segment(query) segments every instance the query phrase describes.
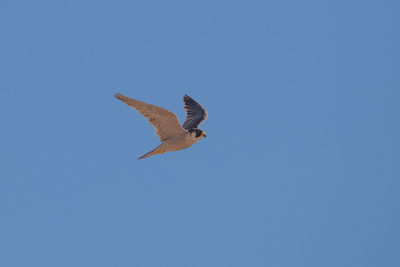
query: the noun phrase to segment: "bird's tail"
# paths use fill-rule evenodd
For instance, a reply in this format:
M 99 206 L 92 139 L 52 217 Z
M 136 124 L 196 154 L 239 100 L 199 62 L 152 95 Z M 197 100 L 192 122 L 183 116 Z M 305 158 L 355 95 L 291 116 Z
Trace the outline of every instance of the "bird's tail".
M 142 159 L 156 154 L 161 154 L 166 152 L 166 151 L 161 149 L 160 147 L 161 145 L 157 147 L 151 151 L 144 155 L 138 158 L 138 159 Z

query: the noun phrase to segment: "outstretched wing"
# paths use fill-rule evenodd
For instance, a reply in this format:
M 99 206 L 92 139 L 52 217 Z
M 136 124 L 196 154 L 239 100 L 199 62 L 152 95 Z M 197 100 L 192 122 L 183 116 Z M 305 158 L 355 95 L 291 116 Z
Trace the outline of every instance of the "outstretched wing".
M 185 131 L 180 124 L 175 114 L 165 109 L 130 98 L 118 93 L 114 95 L 114 96 L 129 106 L 137 110 L 152 124 L 156 131 L 156 133 L 160 140 L 163 141 L 169 138 L 178 134 L 184 133 Z
M 187 113 L 185 122 L 181 125 L 184 129 L 189 130 L 194 128 L 198 128 L 198 127 L 203 121 L 207 119 L 207 113 L 205 109 L 198 103 L 186 94 L 183 99 L 184 101 L 184 109 L 185 109 Z

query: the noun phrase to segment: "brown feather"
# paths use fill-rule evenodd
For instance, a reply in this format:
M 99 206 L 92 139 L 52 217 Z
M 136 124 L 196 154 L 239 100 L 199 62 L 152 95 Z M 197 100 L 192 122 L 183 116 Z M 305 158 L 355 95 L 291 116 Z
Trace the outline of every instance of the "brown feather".
M 148 104 L 144 102 L 130 98 L 116 92 L 115 97 L 123 102 L 129 106 L 137 110 L 152 124 L 156 131 L 157 135 L 162 142 L 173 136 L 175 136 L 178 134 L 183 134 L 185 131 L 180 124 L 175 114 L 167 110 L 154 105 Z

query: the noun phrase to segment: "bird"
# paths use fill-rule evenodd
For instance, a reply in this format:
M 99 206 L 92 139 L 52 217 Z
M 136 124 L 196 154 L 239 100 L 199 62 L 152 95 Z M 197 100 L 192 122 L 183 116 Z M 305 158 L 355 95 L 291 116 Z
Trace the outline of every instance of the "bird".
M 155 129 L 156 134 L 162 143 L 154 149 L 137 159 L 141 159 L 158 154 L 162 154 L 168 151 L 176 151 L 188 148 L 206 136 L 206 132 L 198 128 L 200 124 L 206 120 L 208 116 L 207 111 L 198 103 L 186 94 L 183 98 L 184 104 L 184 108 L 186 112 L 186 118 L 182 126 L 179 122 L 176 114 L 166 109 L 150 104 L 116 93 L 114 96 L 129 106 L 137 110 L 140 114 L 146 118 Z

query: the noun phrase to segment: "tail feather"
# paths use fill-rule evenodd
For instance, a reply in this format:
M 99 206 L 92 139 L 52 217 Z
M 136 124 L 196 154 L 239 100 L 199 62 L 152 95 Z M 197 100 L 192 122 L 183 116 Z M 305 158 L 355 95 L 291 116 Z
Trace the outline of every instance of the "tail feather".
M 165 153 L 165 150 L 161 150 L 159 145 L 158 147 L 157 147 L 151 151 L 144 155 L 138 158 L 138 159 L 142 159 L 156 154 L 160 154 Z

